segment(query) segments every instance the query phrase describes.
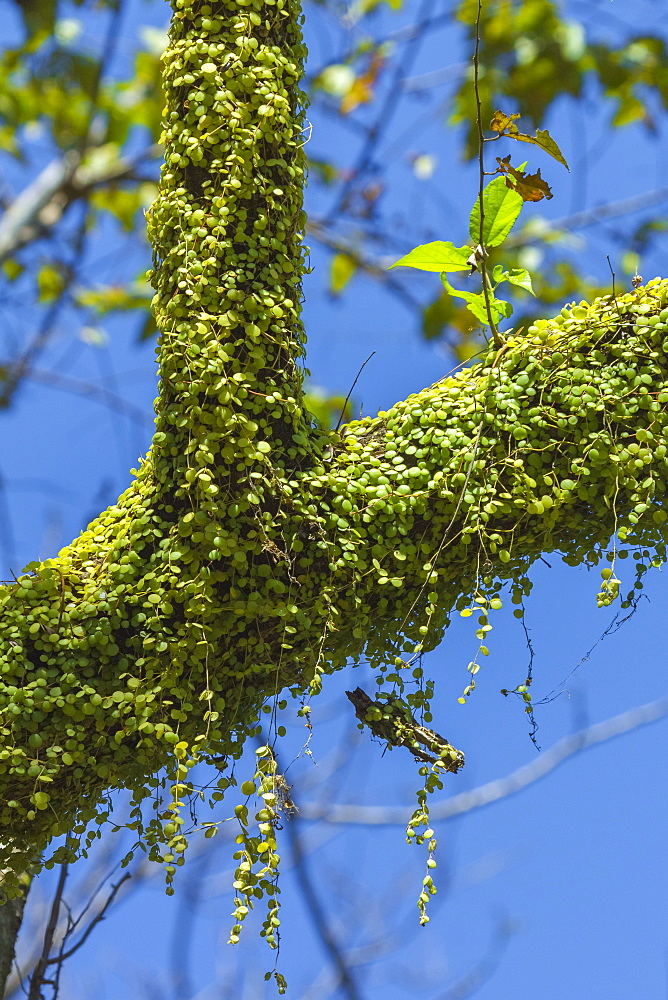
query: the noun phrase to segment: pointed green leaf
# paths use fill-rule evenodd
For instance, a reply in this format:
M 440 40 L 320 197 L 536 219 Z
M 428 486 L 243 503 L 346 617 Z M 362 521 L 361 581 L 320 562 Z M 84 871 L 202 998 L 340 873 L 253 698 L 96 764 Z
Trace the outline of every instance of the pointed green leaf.
M 538 129 L 535 137 L 530 136 L 522 133 L 512 134 L 508 134 L 507 137 L 520 141 L 536 145 L 566 167 L 570 171 L 569 165 L 561 152 L 559 147 L 555 141 L 550 135 L 548 130 L 542 130 Z
M 470 265 L 466 262 L 472 251 L 472 247 L 455 247 L 451 242 L 435 241 L 417 247 L 392 265 L 389 269 L 399 266 L 405 266 L 432 272 L 439 272 L 469 270 Z
M 489 183 L 483 192 L 483 208 L 484 216 L 482 235 L 480 229 L 480 207 L 478 198 L 473 207 L 470 218 L 470 233 L 473 240 L 478 242 L 482 236 L 482 244 L 487 247 L 498 246 L 504 241 L 520 214 L 523 204 L 523 199 L 517 192 L 507 187 L 504 177 L 499 177 Z
M 519 268 L 515 268 L 508 271 L 503 270 L 502 265 L 496 265 L 493 271 L 493 280 L 498 284 L 505 281 L 523 288 L 533 294 L 532 281 L 530 274 L 527 270 Z
M 451 295 L 464 299 L 468 308 L 479 321 L 486 325 L 490 325 L 484 293 L 472 293 L 454 288 L 446 279 L 442 278 L 442 282 Z M 493 321 L 496 325 L 501 319 L 509 317 L 513 311 L 511 303 L 498 299 L 490 292 L 489 301 L 490 309 Z
M 566 167 L 567 170 L 570 170 L 569 166 L 558 145 L 554 139 L 550 135 L 548 130 L 542 130 L 538 129 L 536 133 L 536 144 L 555 159 Z
M 510 283 L 523 288 L 528 291 L 533 295 L 535 295 L 532 285 L 532 279 L 530 274 L 526 269 L 518 268 L 514 268 L 507 271 L 505 277 Z

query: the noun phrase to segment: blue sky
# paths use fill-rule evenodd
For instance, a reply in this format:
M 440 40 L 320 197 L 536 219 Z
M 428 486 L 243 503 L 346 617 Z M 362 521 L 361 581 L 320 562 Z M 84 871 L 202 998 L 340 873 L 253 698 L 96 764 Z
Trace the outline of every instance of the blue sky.
M 340 949 L 355 961 L 351 974 L 363 1000 L 449 1000 L 479 979 L 478 1000 L 612 1000 L 668 997 L 666 727 L 665 720 L 580 754 L 521 794 L 434 828 L 439 841 L 436 895 L 429 926 L 419 928 L 415 901 L 424 872 L 424 853 L 405 844 L 401 825 L 347 827 L 301 819 L 297 826 L 312 883 Z M 94 348 L 63 327 L 41 366 L 113 391 L 140 411 L 133 419 L 71 393 L 29 381 L 0 423 L 4 556 L 13 570 L 32 558 L 51 555 L 124 488 L 138 455 L 148 447 L 156 371 L 151 346 L 136 343 L 136 326 L 123 319 L 108 323 L 108 346 Z M 252 925 L 236 950 L 224 946 L 230 922 L 231 845 L 225 841 L 192 860 L 179 875 L 175 897 L 165 897 L 159 871 L 146 877 L 121 901 L 64 970 L 63 995 L 72 998 L 264 997 L 263 975 L 274 957 L 256 941 Z M 599 573 L 565 567 L 554 554 L 537 567 L 526 619 L 534 645 L 535 698 L 557 691 L 560 695 L 538 710 L 539 742 L 544 749 L 571 732 L 666 695 L 664 623 L 668 612 L 666 573 L 652 572 L 636 615 L 580 663 L 611 621 L 613 610 L 596 610 Z M 328 293 L 329 254 L 313 245 L 304 314 L 309 340 L 308 364 L 314 384 L 345 395 L 365 358 L 375 350 L 355 389 L 355 402 L 369 414 L 441 378 L 453 363 L 443 343 L 422 341 L 413 315 L 379 286 L 357 275 L 336 301 Z M 525 677 L 528 651 L 520 624 L 500 611 L 477 690 L 464 707 L 457 703 L 477 641 L 466 621 L 455 623 L 440 648 L 425 658 L 424 666 L 437 680 L 434 727 L 467 753 L 466 769 L 448 779 L 442 798 L 508 774 L 537 756 L 519 702 L 498 694 Z M 304 725 L 288 707 L 285 759 L 297 803 L 411 806 L 419 778 L 408 753 L 386 753 L 358 733 L 344 689 L 371 684 L 367 671 L 331 677 L 313 708 L 312 758 L 302 753 Z M 437 102 L 448 100 L 446 90 L 401 104 L 384 140 L 397 256 L 428 236 L 463 242 L 476 183 L 473 170 L 458 159 L 456 137 L 444 130 Z M 543 214 L 555 218 L 665 185 L 665 125 L 653 141 L 637 126 L 609 135 L 606 110 L 592 87 L 582 111 L 561 103 L 549 125 L 573 167 L 571 175 L 550 164 L 556 195 Z M 298 1000 L 340 997 L 304 899 L 285 830 L 284 920 L 280 966 Z M 573 3 L 572 16 L 588 17 L 601 32 L 620 31 L 619 22 L 657 32 L 665 27 L 659 3 Z M 602 280 L 607 275 L 606 253 L 620 254 L 612 231 L 603 227 L 579 232 L 573 248 L 582 269 Z M 311 153 L 353 163 L 356 139 L 314 107 Z M 164 25 L 166 4 L 133 0 L 125 21 L 121 56 L 128 57 L 140 25 Z M 456 29 L 434 38 L 420 55 L 416 76 L 460 60 Z M 90 267 L 126 266 L 127 246 L 111 234 L 91 249 Z M 315 61 L 338 48 L 332 28 L 315 13 L 306 30 Z M 435 175 L 421 185 L 412 176 L 408 151 L 437 156 Z M 415 289 L 428 301 L 438 278 L 414 274 Z M 326 211 L 326 194 L 312 186 L 306 204 L 313 213 Z M 640 262 L 645 278 L 661 272 L 663 254 Z M 21 313 L 12 312 L 5 332 L 23 336 Z M 35 911 L 51 880 L 47 874 L 31 901 Z M 72 879 L 97 878 L 82 862 Z M 113 861 L 98 857 L 99 873 L 108 871 Z M 407 18 L 385 15 L 391 29 Z

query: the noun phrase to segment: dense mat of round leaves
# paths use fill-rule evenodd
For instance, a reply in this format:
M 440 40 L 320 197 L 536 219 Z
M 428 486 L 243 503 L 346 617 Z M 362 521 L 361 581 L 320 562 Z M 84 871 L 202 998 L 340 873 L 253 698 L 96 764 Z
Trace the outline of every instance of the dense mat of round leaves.
M 189 773 L 199 759 L 239 757 L 247 738 L 258 734 L 262 706 L 283 689 L 316 690 L 323 675 L 364 654 L 379 673 L 380 695 L 401 692 L 407 657 L 437 645 L 453 611 L 477 612 L 482 636 L 506 586 L 517 605 L 530 587 L 526 573 L 541 553 L 557 550 L 572 564 L 604 562 L 599 604 L 619 595 L 618 560 L 632 552 L 637 586 L 649 564 L 665 555 L 668 412 L 668 283 L 657 280 L 628 294 L 577 305 L 514 335 L 478 363 L 377 415 L 328 435 L 315 428 L 303 404 L 301 301 L 304 150 L 301 17 L 297 0 L 175 0 L 170 44 L 165 56 L 165 161 L 158 200 L 149 214 L 159 330 L 160 383 L 154 444 L 128 490 L 57 557 L 29 566 L 17 581 L 0 589 L 0 853 L 9 893 L 15 888 L 11 874 L 35 864 L 54 836 L 69 835 L 55 858 L 85 850 L 109 815 L 108 789 L 132 789 L 134 827 L 153 857 L 176 864 L 186 848 L 179 811 L 192 789 Z M 252 893 L 274 891 L 276 811 L 281 803 L 273 754 L 263 746 L 249 795 L 258 792 L 258 836 L 250 831 L 247 805 L 241 805 L 237 919 L 242 920 Z M 428 684 L 405 696 L 412 711 L 428 708 Z M 165 782 L 171 787 L 171 804 L 146 811 Z M 278 919 L 272 902 L 264 931 L 272 944 Z M 221 777 L 215 799 L 233 780 Z

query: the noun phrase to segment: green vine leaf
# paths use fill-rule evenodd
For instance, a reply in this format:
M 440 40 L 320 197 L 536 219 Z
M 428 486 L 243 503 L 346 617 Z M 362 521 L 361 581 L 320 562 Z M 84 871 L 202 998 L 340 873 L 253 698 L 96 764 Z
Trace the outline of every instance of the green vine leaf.
M 532 285 L 532 279 L 530 274 L 526 269 L 520 268 L 512 268 L 506 272 L 501 265 L 496 265 L 493 271 L 492 276 L 495 283 L 498 284 L 503 281 L 507 281 L 510 283 L 523 288 L 528 291 L 533 295 L 535 295 Z
M 522 209 L 524 202 L 520 194 L 507 186 L 504 177 L 499 177 L 489 183 L 483 193 L 483 223 L 481 232 L 479 199 L 475 202 L 470 217 L 470 237 L 477 243 L 480 239 L 485 247 L 494 247 L 503 243 L 516 221 Z
M 470 270 L 470 265 L 468 261 L 472 250 L 471 246 L 455 247 L 451 242 L 443 241 L 434 241 L 417 247 L 392 265 L 389 269 L 399 266 L 406 266 L 421 270 L 440 273 L 452 271 Z
M 445 277 L 441 277 L 443 284 L 451 295 L 464 299 L 470 312 L 483 324 L 489 326 L 489 319 L 484 292 L 474 293 L 454 288 Z M 489 305 L 492 318 L 495 324 L 512 315 L 513 309 L 509 302 L 496 298 L 490 289 L 489 296 Z
M 506 274 L 506 280 L 512 284 L 525 289 L 535 296 L 535 293 L 532 286 L 532 279 L 530 274 L 526 269 L 520 268 L 511 268 Z
M 570 171 L 570 168 L 558 145 L 550 135 L 548 130 L 542 130 L 538 129 L 535 137 L 526 136 L 520 133 L 515 137 L 519 140 L 537 145 L 556 160 L 561 163 Z

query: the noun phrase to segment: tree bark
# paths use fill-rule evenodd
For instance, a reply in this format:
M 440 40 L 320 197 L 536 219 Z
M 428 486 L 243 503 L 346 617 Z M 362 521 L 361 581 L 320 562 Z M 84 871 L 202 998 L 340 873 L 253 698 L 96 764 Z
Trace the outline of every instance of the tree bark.
M 0 994 L 4 999 L 7 981 L 10 975 L 15 956 L 16 944 L 22 922 L 23 914 L 30 886 L 30 880 L 29 876 L 23 876 L 20 880 L 21 891 L 19 895 L 7 900 L 0 908 Z

